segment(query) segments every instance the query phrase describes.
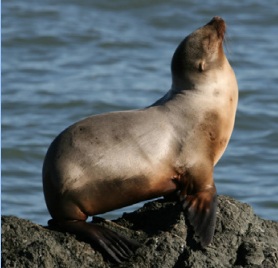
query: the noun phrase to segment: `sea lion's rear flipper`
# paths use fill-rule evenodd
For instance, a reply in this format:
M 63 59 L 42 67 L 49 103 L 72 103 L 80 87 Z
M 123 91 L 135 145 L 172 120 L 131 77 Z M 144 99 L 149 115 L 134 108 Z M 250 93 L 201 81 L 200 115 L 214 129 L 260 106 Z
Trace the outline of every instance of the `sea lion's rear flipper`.
M 75 234 L 81 238 L 89 242 L 103 253 L 108 255 L 112 261 L 119 263 L 130 257 L 134 255 L 134 251 L 142 245 L 136 241 L 129 238 L 123 235 L 117 233 L 105 227 L 99 225 L 88 223 L 84 221 L 68 221 L 56 222 L 52 220 L 52 225 L 57 225 L 65 231 Z
M 193 195 L 181 196 L 183 209 L 185 210 L 185 213 L 190 223 L 193 227 L 196 233 L 200 238 L 201 246 L 204 247 L 210 244 L 213 238 L 216 222 L 217 200 L 217 195 L 215 186 L 213 185 L 204 190 Z

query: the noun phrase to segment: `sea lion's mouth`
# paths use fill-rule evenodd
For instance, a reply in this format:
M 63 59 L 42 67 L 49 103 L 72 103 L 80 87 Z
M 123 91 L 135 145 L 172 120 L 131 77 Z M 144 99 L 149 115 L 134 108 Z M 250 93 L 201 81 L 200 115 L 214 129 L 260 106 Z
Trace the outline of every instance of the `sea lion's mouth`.
M 225 34 L 226 29 L 226 25 L 224 20 L 220 17 L 219 16 L 215 16 L 207 25 L 211 25 L 214 26 L 217 32 L 219 38 L 223 39 Z

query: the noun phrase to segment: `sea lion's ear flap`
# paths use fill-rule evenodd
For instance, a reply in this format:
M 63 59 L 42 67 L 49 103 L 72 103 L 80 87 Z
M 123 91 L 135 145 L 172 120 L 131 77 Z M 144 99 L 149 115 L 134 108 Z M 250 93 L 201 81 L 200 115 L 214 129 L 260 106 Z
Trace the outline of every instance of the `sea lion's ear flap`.
M 205 69 L 205 62 L 203 61 L 202 60 L 199 64 L 199 72 L 203 72 Z
M 190 223 L 193 227 L 196 233 L 200 238 L 201 242 L 201 246 L 204 247 L 210 244 L 213 238 L 216 222 L 217 200 L 217 195 L 215 186 L 214 185 L 205 190 L 197 193 L 193 195 L 187 195 L 182 202 L 182 205 L 186 215 Z

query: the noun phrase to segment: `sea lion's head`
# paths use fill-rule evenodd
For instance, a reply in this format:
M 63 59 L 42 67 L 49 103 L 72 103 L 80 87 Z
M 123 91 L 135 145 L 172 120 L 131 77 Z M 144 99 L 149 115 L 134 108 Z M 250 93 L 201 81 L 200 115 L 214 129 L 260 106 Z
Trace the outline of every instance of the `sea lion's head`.
M 223 43 L 226 27 L 224 20 L 220 17 L 214 17 L 209 23 L 193 32 L 183 40 L 177 48 L 173 56 L 171 66 L 173 81 L 173 86 L 179 89 L 187 89 L 194 88 L 196 83 L 199 83 L 214 70 L 222 69 L 226 59 L 223 48 Z

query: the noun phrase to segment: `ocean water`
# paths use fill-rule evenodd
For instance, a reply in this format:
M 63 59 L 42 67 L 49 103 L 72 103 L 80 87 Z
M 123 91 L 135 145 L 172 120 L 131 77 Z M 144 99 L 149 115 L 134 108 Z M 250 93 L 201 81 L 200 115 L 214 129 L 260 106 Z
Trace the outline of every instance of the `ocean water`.
M 1 210 L 3 215 L 15 215 L 45 225 L 50 217 L 44 201 L 41 177 L 42 163 L 48 147 L 54 138 L 69 125 L 87 116 L 112 111 L 142 108 L 151 104 L 167 92 L 171 85 L 170 61 L 177 46 L 184 37 L 205 24 L 216 15 L 223 17 L 227 24 L 226 47 L 226 54 L 236 74 L 239 87 L 239 101 L 235 127 L 231 140 L 225 153 L 215 168 L 214 177 L 218 193 L 236 198 L 237 200 L 251 204 L 256 214 L 263 218 L 278 221 L 278 50 L 277 19 L 278 1 L 272 0 L 267 2 L 255 0 L 229 1 L 208 1 L 191 0 L 181 1 L 127 0 L 107 1 L 35 1 L 3 0 L 2 5 L 2 111 Z M 108 219 L 118 218 L 124 212 L 132 211 L 143 205 L 136 204 L 132 206 L 105 214 Z

